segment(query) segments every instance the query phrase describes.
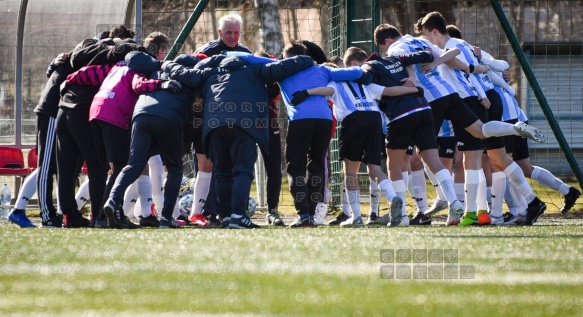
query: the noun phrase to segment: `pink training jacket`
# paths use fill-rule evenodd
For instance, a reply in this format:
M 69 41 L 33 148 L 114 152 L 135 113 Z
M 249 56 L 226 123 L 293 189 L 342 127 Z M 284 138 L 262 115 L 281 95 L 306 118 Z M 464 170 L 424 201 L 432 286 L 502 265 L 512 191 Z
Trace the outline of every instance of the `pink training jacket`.
M 149 79 L 135 72 L 127 67 L 125 62 L 121 61 L 114 65 L 97 65 L 84 67 L 67 77 L 67 83 L 74 85 L 101 85 L 99 90 L 92 102 L 89 115 L 89 121 L 97 119 L 128 130 L 134 108 L 140 94 L 157 90 L 162 80 L 154 79 Z

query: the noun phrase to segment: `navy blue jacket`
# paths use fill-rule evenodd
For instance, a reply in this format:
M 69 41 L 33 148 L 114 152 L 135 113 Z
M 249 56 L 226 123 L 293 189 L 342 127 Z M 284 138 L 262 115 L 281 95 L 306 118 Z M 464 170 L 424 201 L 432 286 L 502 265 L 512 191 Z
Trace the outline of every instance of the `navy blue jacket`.
M 402 80 L 409 77 L 405 68 L 406 66 L 421 63 L 427 63 L 433 61 L 433 56 L 430 52 L 424 51 L 398 56 L 386 57 L 382 57 L 375 53 L 370 56 L 362 67 L 364 71 L 367 83 L 373 82 L 379 85 L 387 87 L 402 86 L 403 84 Z M 415 94 L 409 94 L 400 96 L 383 96 L 379 104 L 380 110 L 384 112 L 387 116 L 391 120 L 400 115 L 414 109 L 428 104 L 426 99 Z
M 55 118 L 58 112 L 59 104 L 61 98 L 60 91 L 60 86 L 66 79 L 69 74 L 73 72 L 73 69 L 69 63 L 67 62 L 55 67 L 45 85 L 38 103 L 34 110 L 35 113 L 40 113 Z
M 145 48 L 139 46 L 131 40 L 108 39 L 100 41 L 95 44 L 80 48 L 74 50 L 70 57 L 70 64 L 74 71 L 79 69 L 84 66 L 93 65 L 98 65 L 113 64 L 123 60 L 128 53 L 137 50 L 145 51 Z M 62 97 L 59 106 L 79 110 L 88 111 L 95 95 L 99 90 L 100 86 L 71 85 Z
M 134 109 L 133 118 L 142 114 L 152 115 L 166 119 L 182 127 L 187 120 L 189 108 L 193 104 L 195 93 L 194 88 L 184 87 L 181 92 L 175 93 L 164 90 L 159 90 L 142 94 L 139 98 Z M 125 57 L 129 68 L 139 73 L 146 74 L 151 79 L 158 79 L 169 80 L 168 75 L 160 70 L 161 62 L 144 53 L 138 52 L 132 52 Z M 175 63 L 184 67 L 191 68 L 200 61 L 198 58 L 190 55 L 182 54 L 175 59 Z
M 313 60 L 307 56 L 301 56 L 265 64 L 250 64 L 242 58 L 235 56 L 216 55 L 200 62 L 191 70 L 172 62 L 165 62 L 162 67 L 163 71 L 169 74 L 171 79 L 177 80 L 184 86 L 191 88 L 201 87 L 204 101 L 203 110 L 203 144 L 208 150 L 208 136 L 213 129 L 220 127 L 239 127 L 251 135 L 263 150 L 268 151 L 269 125 L 268 116 L 269 110 L 266 84 L 271 84 L 310 67 L 313 65 Z
M 202 53 L 210 57 L 216 55 L 220 54 L 224 51 L 236 51 L 243 52 L 252 53 L 250 49 L 244 45 L 239 43 L 233 48 L 227 46 L 220 38 L 217 40 L 211 41 L 199 48 L 195 53 Z

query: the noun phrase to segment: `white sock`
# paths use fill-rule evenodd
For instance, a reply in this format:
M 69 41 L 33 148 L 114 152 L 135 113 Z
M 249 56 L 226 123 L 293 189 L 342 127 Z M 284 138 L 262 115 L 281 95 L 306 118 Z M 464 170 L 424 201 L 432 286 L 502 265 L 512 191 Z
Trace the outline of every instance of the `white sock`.
M 84 205 L 84 204 L 88 202 L 90 198 L 89 195 L 89 179 L 87 178 L 80 186 L 76 194 L 75 198 L 77 203 L 78 209 L 79 210 L 81 210 Z
M 348 202 L 351 210 L 353 219 L 355 219 L 359 217 L 361 217 L 360 204 L 359 198 L 360 192 L 360 190 L 347 190 Z
M 491 209 L 492 201 L 492 187 L 490 186 L 486 188 L 486 190 L 487 196 L 486 196 L 488 207 L 488 211 L 492 210 Z
M 518 193 L 518 206 L 517 210 L 518 214 L 522 216 L 526 216 L 528 205 L 528 203 L 526 199 L 522 194 Z
M 457 201 L 458 200 L 461 202 L 465 210 L 465 194 L 464 183 L 454 183 L 454 188 Z
M 392 200 L 396 195 L 396 193 L 392 182 L 388 179 L 385 179 L 378 184 L 380 190 L 382 194 L 387 200 L 391 204 Z
M 155 205 L 158 210 L 161 211 L 163 207 L 164 203 L 163 188 L 163 172 L 164 170 L 162 161 L 160 155 L 155 155 L 148 160 L 149 172 L 152 188 L 152 196 Z
M 142 213 L 143 208 L 141 204 L 141 200 L 139 199 L 137 199 L 137 200 L 132 211 L 131 212 L 133 218 L 138 219 L 140 215 L 141 216 L 144 217 Z
M 405 172 L 402 172 L 403 179 L 405 186 L 405 191 L 407 187 L 409 182 L 409 175 L 408 171 L 403 171 Z
M 519 136 L 520 135 L 516 129 L 515 129 L 513 124 L 503 122 L 499 121 L 490 121 L 483 124 L 482 128 L 482 132 L 486 138 L 495 137 L 500 137 L 510 135 L 515 135 Z
M 141 213 L 135 212 L 136 208 L 136 202 L 137 202 L 139 198 L 138 189 L 138 182 L 137 180 L 129 186 L 126 190 L 124 197 L 123 209 L 125 214 L 129 216 L 130 215 L 132 215 L 132 217 L 137 217 L 136 215 Z
M 482 211 L 487 211 L 488 207 L 487 201 L 486 178 L 483 169 L 479 169 L 481 170 L 478 170 L 478 175 L 479 179 L 477 197 L 477 210 Z
M 38 172 L 38 168 L 25 178 L 22 187 L 19 192 L 19 194 L 15 202 L 14 209 L 24 210 L 26 209 L 28 202 L 36 192 L 36 185 Z M 48 180 L 52 182 L 52 177 Z
M 203 172 L 199 171 L 197 175 L 196 179 L 194 183 L 193 195 L 193 199 L 191 211 L 190 216 L 194 216 L 196 214 L 201 214 L 209 192 L 212 175 L 212 172 Z
M 140 211 L 143 218 L 145 218 L 152 215 L 151 209 L 152 201 L 152 186 L 151 181 L 149 175 L 141 175 L 137 181 L 138 184 L 137 189 L 139 196 L 140 203 L 141 207 Z
M 370 208 L 369 215 L 373 213 L 377 214 L 378 216 L 379 212 L 380 200 L 381 191 L 378 184 L 375 180 L 371 179 L 370 180 L 370 185 L 369 189 L 370 195 Z
M 464 186 L 465 192 L 465 197 L 466 209 L 465 207 L 466 212 L 477 212 L 477 200 L 479 180 L 479 170 L 464 170 L 465 180 Z
M 518 210 L 520 202 L 519 201 L 519 196 L 522 196 L 516 189 L 512 183 L 510 182 L 508 178 L 506 178 L 506 190 L 504 194 L 504 199 L 508 208 L 510 213 L 515 216 L 519 214 Z
M 491 202 L 490 216 L 498 218 L 502 217 L 502 213 L 504 194 L 506 190 L 506 175 L 502 172 L 493 172 L 492 175 L 491 199 L 492 203 Z
M 526 199 L 529 204 L 532 200 L 536 197 L 526 179 L 523 172 L 517 164 L 513 162 L 503 171 L 504 173 L 518 190 Z
M 424 167 L 425 172 L 433 186 L 436 192 L 437 198 L 438 200 L 445 201 L 449 201 L 441 186 L 442 186 L 441 183 L 435 174 L 432 173 L 426 165 L 425 164 L 425 169 Z M 443 169 L 450 175 L 449 179 L 452 179 L 450 173 L 447 169 Z M 441 172 L 440 170 L 438 173 Z
M 435 174 L 435 177 L 438 182 L 439 183 L 445 197 L 444 201 L 448 201 L 451 205 L 457 198 L 456 191 L 454 187 L 453 179 L 450 173 L 447 169 L 442 169 Z M 463 184 L 460 183 L 461 187 L 462 197 L 463 195 Z
M 560 192 L 562 195 L 566 195 L 569 191 L 570 186 L 566 185 L 564 182 L 557 178 L 549 171 L 543 168 L 536 166 L 535 165 L 531 175 L 531 179 L 535 180 L 540 184 L 546 187 L 551 188 L 555 190 Z
M 404 180 L 398 180 L 393 182 L 393 184 L 392 184 L 397 196 L 401 198 L 403 201 L 402 216 L 407 216 L 405 203 L 405 199 L 406 187 Z
M 350 206 L 349 203 L 348 194 L 345 186 L 344 185 L 343 194 L 342 205 L 342 209 L 343 213 L 349 217 L 351 216 Z
M 162 195 L 154 195 L 153 193 L 152 198 L 154 202 L 155 207 L 158 212 L 162 212 L 161 211 L 163 207 L 164 201 L 164 196 Z
M 63 214 L 62 210 L 60 206 L 59 200 L 57 198 L 57 213 L 62 216 Z M 57 196 L 58 198 L 59 189 L 57 185 L 56 190 Z
M 526 214 L 526 210 L 528 206 L 528 202 L 527 202 L 525 197 L 521 194 L 514 184 L 512 184 L 509 179 L 507 182 L 507 189 L 510 189 L 510 193 L 512 197 L 513 195 L 515 205 L 514 212 L 510 209 L 510 205 L 509 208 L 510 212 L 514 215 L 520 215 L 525 216 Z
M 424 212 L 429 209 L 427 198 L 426 189 L 427 191 L 426 184 L 425 174 L 423 170 L 416 171 L 412 171 L 410 177 L 409 183 L 412 185 L 408 187 L 413 187 L 413 195 L 415 199 L 417 207 L 420 212 Z
M 416 198 L 414 189 L 414 185 L 412 181 L 412 176 L 413 178 L 412 171 L 411 174 L 408 174 L 409 177 L 406 183 L 407 187 L 407 190 L 406 190 L 410 197 L 414 199 Z

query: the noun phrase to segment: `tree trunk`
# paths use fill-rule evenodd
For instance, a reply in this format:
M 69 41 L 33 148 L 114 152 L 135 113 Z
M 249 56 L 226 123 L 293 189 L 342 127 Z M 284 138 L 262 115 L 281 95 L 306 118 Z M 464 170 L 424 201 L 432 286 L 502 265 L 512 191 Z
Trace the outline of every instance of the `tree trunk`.
M 258 8 L 258 17 L 261 24 L 261 28 L 263 33 L 263 37 L 265 45 L 265 49 L 268 53 L 276 55 L 283 49 L 283 37 L 281 31 L 281 26 L 277 2 L 276 0 L 254 0 L 255 7 Z
M 319 14 L 320 12 L 320 24 L 324 40 L 324 46 L 322 47 L 325 52 L 330 52 L 330 30 L 329 26 L 330 20 L 330 9 L 328 3 L 329 2 L 327 2 L 320 6 Z
M 434 1 L 401 0 L 399 1 L 381 1 L 381 8 L 383 16 L 382 20 L 394 25 L 404 34 L 414 34 L 414 25 L 418 19 L 424 17 L 428 12 L 438 11 L 443 15 L 448 25 L 449 24 L 456 24 L 456 21 L 453 10 L 455 1 L 450 0 Z
M 540 1 L 536 1 L 534 4 L 534 23 L 535 27 L 534 32 L 534 41 L 536 42 L 540 41 L 540 35 L 539 37 L 538 27 L 540 24 L 541 13 L 540 8 L 541 10 L 541 5 Z M 544 22 L 547 28 L 549 27 L 549 23 L 551 22 L 551 18 L 552 14 L 549 10 L 547 13 L 547 18 Z
M 524 5 L 523 1 L 519 1 L 516 6 L 511 3 L 510 6 L 511 12 L 510 17 L 514 19 L 509 24 L 513 25 L 516 31 L 515 33 L 519 43 L 522 43 L 522 40 L 524 32 L 524 25 L 522 22 L 524 19 Z M 515 83 L 515 86 L 520 86 L 520 81 L 522 74 L 522 69 L 520 64 L 514 55 L 511 70 L 511 83 Z M 515 98 L 518 100 L 521 100 L 521 90 L 517 89 Z

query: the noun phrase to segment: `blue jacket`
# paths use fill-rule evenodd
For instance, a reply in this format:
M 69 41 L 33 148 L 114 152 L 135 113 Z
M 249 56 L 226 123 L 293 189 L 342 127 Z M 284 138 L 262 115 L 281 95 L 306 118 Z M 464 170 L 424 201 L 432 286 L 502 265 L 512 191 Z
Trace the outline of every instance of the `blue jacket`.
M 133 118 L 139 115 L 144 114 L 156 116 L 164 118 L 182 127 L 186 123 L 189 109 L 193 103 L 195 94 L 195 90 L 184 86 L 181 92 L 175 93 L 164 90 L 159 90 L 142 94 L 139 98 L 134 109 Z M 160 70 L 161 62 L 144 53 L 138 52 L 127 54 L 126 59 L 129 68 L 141 74 L 145 74 L 152 79 L 159 79 L 168 80 L 168 74 L 164 73 Z M 191 68 L 200 61 L 198 58 L 190 55 L 182 54 L 175 59 L 175 64 Z
M 320 65 L 314 65 L 308 69 L 291 76 L 280 82 L 282 99 L 287 107 L 289 121 L 304 119 L 323 119 L 332 120 L 332 112 L 327 102 L 327 96 L 311 96 L 295 107 L 290 106 L 290 102 L 293 98 L 293 93 L 311 88 L 324 87 L 331 81 L 343 81 L 359 79 L 363 74 L 362 70 L 357 67 L 353 67 L 342 69 L 335 69 Z
M 265 64 L 250 64 L 242 58 L 235 56 L 216 55 L 200 62 L 191 70 L 172 62 L 163 63 L 162 70 L 169 74 L 171 78 L 177 80 L 184 86 L 191 88 L 201 87 L 204 101 L 203 112 L 203 145 L 208 149 L 208 136 L 213 129 L 220 127 L 239 127 L 251 135 L 263 150 L 268 151 L 269 125 L 268 116 L 269 112 L 267 92 L 265 85 L 282 80 L 313 65 L 313 60 L 307 56 L 301 56 Z

